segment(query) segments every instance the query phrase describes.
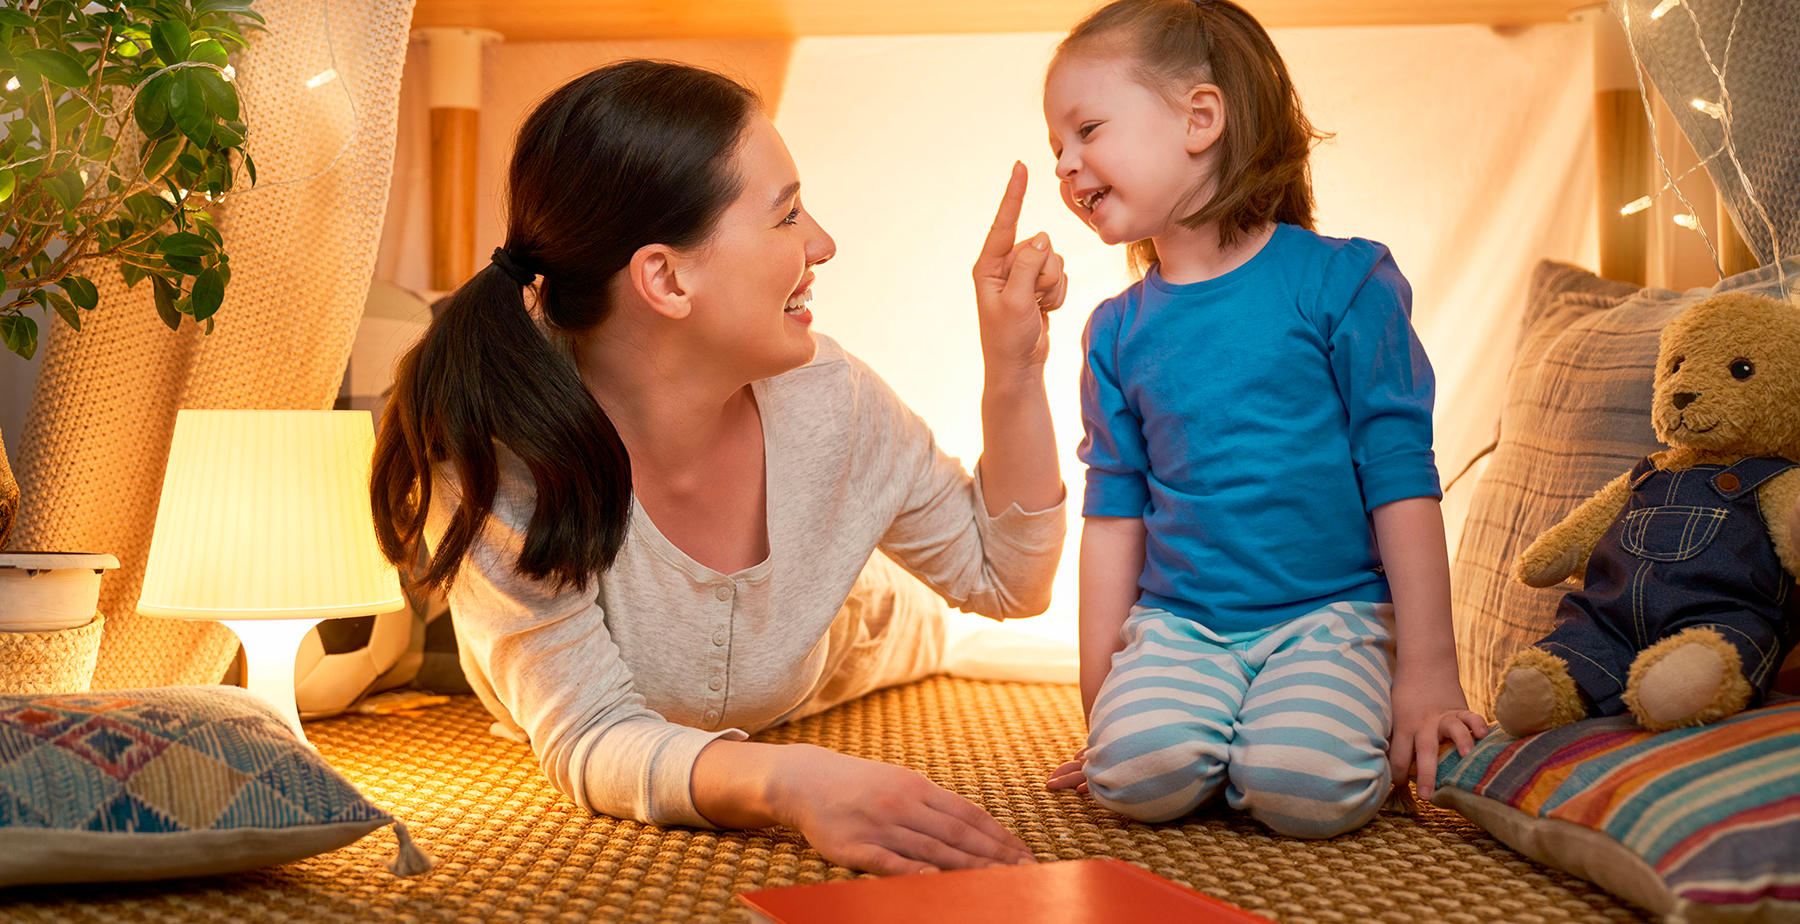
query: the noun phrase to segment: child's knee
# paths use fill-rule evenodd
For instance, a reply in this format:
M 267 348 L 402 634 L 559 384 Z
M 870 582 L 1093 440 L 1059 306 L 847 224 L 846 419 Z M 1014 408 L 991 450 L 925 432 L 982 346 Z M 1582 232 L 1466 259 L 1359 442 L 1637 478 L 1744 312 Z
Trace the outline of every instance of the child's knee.
M 1372 819 L 1386 799 L 1391 787 L 1391 771 L 1385 756 L 1348 762 L 1336 755 L 1283 748 L 1281 755 L 1259 754 L 1254 748 L 1246 749 L 1230 766 L 1233 807 L 1242 809 L 1279 834 L 1303 838 L 1329 838 L 1357 829 Z
M 1084 768 L 1090 794 L 1107 809 L 1141 822 L 1161 822 L 1184 816 L 1215 795 L 1225 782 L 1224 747 L 1220 744 L 1168 733 L 1166 728 L 1105 740 L 1091 744 Z

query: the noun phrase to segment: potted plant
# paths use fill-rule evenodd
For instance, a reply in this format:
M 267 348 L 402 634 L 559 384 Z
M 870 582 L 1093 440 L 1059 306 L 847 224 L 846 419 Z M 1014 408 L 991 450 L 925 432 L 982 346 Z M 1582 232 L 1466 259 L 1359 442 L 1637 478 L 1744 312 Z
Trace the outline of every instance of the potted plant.
M 209 211 L 232 196 L 241 175 L 253 186 L 256 168 L 245 146 L 250 130 L 241 109 L 229 56 L 264 21 L 247 0 L 12 0 L 0 9 L 0 345 L 28 359 L 39 347 L 39 317 L 81 330 L 83 313 L 98 308 L 99 291 L 88 275 L 114 265 L 130 287 L 149 282 L 157 312 L 172 330 L 189 318 L 209 333 L 230 281 L 229 259 Z M 30 611 L 32 626 L 54 623 L 36 609 L 53 597 L 69 596 L 83 623 L 93 616 L 93 595 L 46 593 L 70 571 L 89 576 L 96 596 L 99 569 L 118 566 L 109 555 L 51 559 L 46 552 L 0 555 L 0 622 Z M 0 477 L 0 550 L 6 547 L 18 496 L 9 470 Z M 5 594 L 26 593 L 29 603 Z

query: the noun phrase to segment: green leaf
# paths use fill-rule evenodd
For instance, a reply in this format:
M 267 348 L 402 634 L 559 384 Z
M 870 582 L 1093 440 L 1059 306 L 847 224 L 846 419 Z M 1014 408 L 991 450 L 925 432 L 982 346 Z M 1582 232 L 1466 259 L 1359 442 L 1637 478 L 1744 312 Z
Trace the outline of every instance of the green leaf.
M 199 15 L 209 13 L 247 13 L 251 11 L 250 4 L 244 0 L 201 0 L 193 5 L 194 14 Z
M 132 264 L 120 263 L 119 268 L 124 281 L 129 289 L 133 288 L 148 275 L 146 271 Z
M 190 257 L 206 257 L 212 255 L 216 249 L 213 244 L 198 234 L 180 232 L 170 234 L 162 240 L 159 250 L 166 255 Z
M 204 321 L 211 317 L 219 308 L 222 303 L 225 289 L 225 284 L 219 273 L 211 268 L 197 274 L 191 292 L 193 315 L 196 321 Z
M 214 136 L 220 147 L 229 149 L 241 147 L 246 139 L 243 133 L 244 124 L 240 121 L 229 121 L 215 125 Z
M 8 8 L 0 8 L 0 24 L 17 28 L 32 28 L 35 24 L 34 18 L 20 11 Z
M 169 123 L 168 103 L 173 74 L 162 74 L 150 80 L 139 92 L 134 103 L 134 116 L 139 128 L 147 137 L 156 138 L 164 134 Z
M 46 296 L 51 306 L 62 319 L 72 328 L 78 332 L 81 328 L 81 318 L 79 312 L 69 299 L 60 293 L 48 292 Z
M 7 168 L 7 170 L 0 170 L 0 203 L 10 199 L 15 190 L 17 182 L 15 172 Z
M 257 183 L 255 161 L 247 152 L 243 156 L 246 170 L 253 186 Z
M 171 65 L 188 60 L 188 55 L 192 44 L 191 35 L 186 26 L 178 21 L 170 19 L 158 22 L 151 28 L 151 43 L 159 59 L 166 65 Z
M 79 177 L 72 172 L 49 177 L 41 185 L 48 192 L 64 210 L 73 210 L 79 204 L 83 190 L 83 185 Z
M 204 62 L 222 68 L 229 63 L 227 53 L 222 45 L 216 40 L 209 38 L 194 45 L 189 53 L 189 60 Z
M 99 296 L 96 285 L 85 277 L 72 275 L 62 280 L 61 285 L 71 301 L 77 306 L 85 310 L 93 310 L 97 307 Z
M 226 121 L 235 121 L 240 118 L 239 101 L 235 88 L 219 72 L 195 68 L 192 72 L 197 77 L 210 111 Z
M 27 360 L 34 357 L 37 346 L 37 325 L 34 319 L 21 315 L 0 315 L 0 337 L 7 349 Z
M 179 330 L 181 316 L 175 306 L 180 291 L 160 275 L 151 275 L 156 310 L 163 321 L 171 330 Z
M 205 147 L 211 138 L 214 121 L 209 110 L 201 69 L 188 68 L 170 75 L 172 79 L 169 97 L 169 111 L 176 124 L 187 137 L 200 147 Z
M 146 149 L 142 169 L 145 178 L 154 180 L 164 173 L 173 159 L 186 143 L 185 138 L 178 134 L 172 134 L 151 143 Z
M 167 267 L 185 276 L 196 276 L 206 268 L 204 264 L 199 258 L 177 255 L 164 255 L 163 260 Z
M 87 86 L 89 79 L 87 69 L 73 56 L 51 49 L 40 48 L 21 52 L 18 56 L 21 61 L 30 65 L 35 71 L 51 81 L 62 86 L 78 88 Z
M 205 167 L 201 160 L 191 152 L 184 152 L 178 156 L 177 161 L 182 167 L 197 178 L 205 173 Z

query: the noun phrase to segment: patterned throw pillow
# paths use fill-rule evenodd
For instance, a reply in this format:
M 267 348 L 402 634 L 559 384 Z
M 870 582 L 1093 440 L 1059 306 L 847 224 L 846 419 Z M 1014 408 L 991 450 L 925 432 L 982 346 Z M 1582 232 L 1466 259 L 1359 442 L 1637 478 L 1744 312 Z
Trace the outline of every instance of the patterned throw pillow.
M 1605 280 L 1577 267 L 1546 261 L 1535 270 L 1518 349 L 1510 372 L 1496 446 L 1474 490 L 1452 571 L 1453 613 L 1461 679 L 1472 709 L 1489 716 L 1501 666 L 1518 650 L 1535 642 L 1550 630 L 1560 597 L 1579 586 L 1579 576 L 1552 588 L 1531 588 L 1512 579 L 1511 563 L 1530 542 L 1641 457 L 1660 448 L 1649 420 L 1654 370 L 1661 328 L 1690 305 L 1716 292 L 1737 291 L 1780 297 L 1790 296 L 1776 267 L 1765 267 L 1726 279 L 1713 288 L 1679 293 Z M 1800 284 L 1800 257 L 1787 260 L 1787 285 Z
M 159 879 L 235 872 L 299 859 L 347 845 L 377 828 L 395 823 L 402 850 L 394 872 L 407 875 L 429 867 L 430 859 L 416 849 L 394 818 L 366 800 L 310 747 L 298 740 L 275 710 L 246 690 L 219 685 L 78 693 L 0 696 L 0 884 Z
M 1703 727 L 1653 733 L 1640 728 L 1630 716 L 1588 719 L 1520 740 L 1494 730 L 1464 760 L 1451 750 L 1440 767 L 1434 803 L 1459 811 L 1511 847 L 1539 861 L 1583 877 L 1651 911 L 1690 924 L 1800 920 L 1800 700 L 1788 699 Z

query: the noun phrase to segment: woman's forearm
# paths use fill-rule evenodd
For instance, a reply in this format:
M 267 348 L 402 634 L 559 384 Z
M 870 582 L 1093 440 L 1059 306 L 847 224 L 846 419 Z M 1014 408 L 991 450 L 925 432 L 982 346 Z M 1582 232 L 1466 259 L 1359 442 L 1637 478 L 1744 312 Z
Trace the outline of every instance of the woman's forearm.
M 693 767 L 690 788 L 695 807 L 704 818 L 721 828 L 752 829 L 767 827 L 782 822 L 777 812 L 779 774 L 783 771 L 785 746 L 721 739 L 716 739 L 702 749 Z
M 1027 512 L 1043 511 L 1061 502 L 1064 492 L 1041 365 L 1024 370 L 988 369 L 982 397 L 983 449 L 979 464 L 988 516 L 998 516 L 1014 503 Z

